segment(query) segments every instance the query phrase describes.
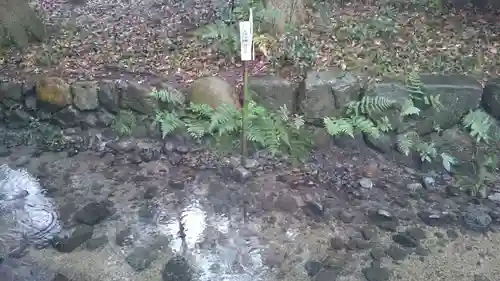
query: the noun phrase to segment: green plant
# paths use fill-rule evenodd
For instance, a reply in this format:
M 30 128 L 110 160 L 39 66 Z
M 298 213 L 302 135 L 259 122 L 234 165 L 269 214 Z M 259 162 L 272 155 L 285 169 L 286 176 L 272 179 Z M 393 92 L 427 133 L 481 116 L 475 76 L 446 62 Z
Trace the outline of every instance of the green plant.
M 480 109 L 475 110 L 471 110 L 462 120 L 462 124 L 469 133 L 472 138 L 478 143 L 482 142 L 489 143 L 491 136 L 492 128 L 495 122 L 493 118 L 487 113 Z
M 495 120 L 487 113 L 480 109 L 468 111 L 470 112 L 462 118 L 462 124 L 465 130 L 467 130 L 469 134 L 475 143 L 475 150 L 473 153 L 473 159 L 472 164 L 473 176 L 466 175 L 464 176 L 459 176 L 458 183 L 468 189 L 472 196 L 486 197 L 488 192 L 488 182 L 495 179 L 494 171 L 496 170 L 497 166 L 496 156 L 492 155 L 486 155 L 481 147 L 481 143 L 489 144 L 493 137 L 498 137 L 499 133 L 496 129 Z
M 222 104 L 214 108 L 205 104 L 185 104 L 178 94 L 155 92 L 151 93 L 161 101 L 161 106 L 157 111 L 154 118 L 154 122 L 160 125 L 163 137 L 179 129 L 185 130 L 194 139 L 200 141 L 204 139 L 213 142 L 219 149 L 228 148 L 235 148 L 240 145 L 243 130 L 242 117 L 242 112 L 229 104 Z M 297 115 L 290 117 L 286 108 L 277 113 L 271 112 L 262 106 L 258 105 L 251 100 L 248 104 L 248 129 L 245 133 L 246 140 L 257 147 L 268 150 L 271 155 L 275 155 L 279 153 L 287 153 L 297 159 L 303 159 L 309 150 L 311 143 L 303 131 L 304 122 L 302 117 Z
M 418 70 L 412 70 L 407 76 L 406 87 L 414 103 L 418 103 L 422 109 L 423 108 L 430 106 L 437 110 L 443 107 L 440 101 L 440 95 L 438 94 L 433 95 L 428 93 L 426 90 L 418 72 Z
M 239 53 L 240 49 L 240 43 L 238 21 L 249 20 L 249 10 L 252 9 L 253 13 L 254 33 L 254 37 L 259 39 L 258 41 L 262 41 L 262 37 L 270 37 L 266 30 L 267 26 L 273 22 L 279 14 L 277 11 L 265 8 L 263 2 L 259 0 L 250 0 L 248 1 L 239 1 L 238 5 L 233 8 L 228 20 L 224 21 L 218 21 L 212 24 L 209 24 L 201 28 L 195 33 L 200 39 L 214 44 L 216 50 L 225 55 L 233 57 Z
M 372 138 L 376 139 L 380 138 L 382 132 L 389 132 L 393 130 L 393 126 L 386 114 L 388 110 L 393 109 L 399 111 L 399 117 L 402 121 L 407 118 L 419 117 L 422 107 L 432 107 L 438 109 L 442 106 L 437 95 L 432 95 L 426 92 L 418 72 L 414 71 L 407 76 L 407 90 L 410 98 L 401 104 L 385 97 L 375 96 L 364 96 L 358 101 L 351 102 L 347 105 L 345 113 L 342 117 L 338 118 L 327 117 L 323 119 L 326 130 L 332 136 L 347 135 L 354 137 L 354 132 L 360 132 Z M 439 153 L 434 143 L 424 141 L 416 131 L 410 131 L 397 135 L 396 146 L 397 150 L 408 157 L 412 151 L 418 153 L 422 162 L 431 162 L 439 157 L 444 168 L 449 171 L 456 162 L 455 158 L 444 152 Z
M 380 130 L 376 123 L 369 118 L 370 114 L 381 113 L 395 106 L 396 102 L 384 97 L 374 96 L 376 97 L 368 96 L 364 96 L 361 100 L 350 102 L 346 108 L 345 115 L 339 118 L 325 117 L 323 120 L 327 132 L 332 136 L 348 135 L 354 137 L 354 132 L 360 132 L 377 139 L 380 137 Z
M 112 130 L 115 131 L 118 135 L 123 136 L 127 136 L 131 134 L 133 130 L 137 125 L 137 118 L 136 114 L 129 110 L 121 110 L 115 117 L 112 122 L 111 125 Z
M 221 21 L 217 21 L 216 23 L 207 25 L 202 28 L 198 33 L 199 38 L 214 44 L 215 49 L 224 55 L 232 56 L 236 56 L 239 51 L 240 47 L 239 33 L 236 25 L 228 24 Z
M 301 74 L 304 74 L 313 64 L 316 57 L 316 50 L 313 44 L 308 40 L 306 35 L 301 32 L 297 27 L 290 25 L 286 25 L 285 32 L 281 38 L 281 45 L 275 48 L 272 60 L 274 64 L 282 65 L 286 63 L 290 63 L 298 69 Z

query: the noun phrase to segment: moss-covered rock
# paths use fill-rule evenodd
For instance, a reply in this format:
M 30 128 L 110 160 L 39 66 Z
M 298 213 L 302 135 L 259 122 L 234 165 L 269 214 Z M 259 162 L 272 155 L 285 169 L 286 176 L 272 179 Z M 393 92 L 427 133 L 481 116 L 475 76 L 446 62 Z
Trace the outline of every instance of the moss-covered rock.
M 69 84 L 65 82 L 62 78 L 56 77 L 46 77 L 41 79 L 36 82 L 36 95 L 39 101 L 40 101 L 58 108 L 62 108 L 72 104 L 72 96 Z
M 227 104 L 235 106 L 236 108 L 240 108 L 241 106 L 238 98 L 233 87 L 223 79 L 218 77 L 212 76 L 210 76 L 200 78 L 193 82 L 191 86 L 191 90 L 189 96 L 189 101 L 190 101 L 196 104 L 206 104 L 215 107 L 219 106 L 221 104 Z

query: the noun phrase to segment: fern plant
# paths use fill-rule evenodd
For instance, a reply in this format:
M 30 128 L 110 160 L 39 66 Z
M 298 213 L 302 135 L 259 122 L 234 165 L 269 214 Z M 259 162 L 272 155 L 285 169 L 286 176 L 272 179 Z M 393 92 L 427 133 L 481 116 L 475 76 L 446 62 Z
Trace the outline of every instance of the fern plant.
M 364 96 L 361 100 L 348 103 L 346 107 L 345 115 L 340 118 L 325 117 L 323 121 L 327 132 L 332 136 L 348 135 L 354 137 L 354 132 L 360 132 L 376 139 L 380 137 L 381 130 L 376 122 L 372 121 L 368 116 L 377 113 L 381 113 L 395 106 L 397 102 L 384 97 L 374 96 L 376 97 L 368 96 Z M 378 122 L 385 123 L 382 130 L 388 130 L 388 118 L 383 118 Z
M 473 154 L 473 160 L 472 164 L 474 177 L 466 176 L 461 176 L 458 181 L 470 191 L 471 195 L 481 197 L 483 198 L 487 196 L 488 190 L 488 182 L 496 179 L 493 173 L 497 167 L 496 157 L 492 155 L 484 155 L 484 153 L 481 149 L 481 143 L 489 144 L 491 139 L 494 137 L 498 137 L 498 132 L 494 130 L 497 126 L 494 126 L 496 121 L 487 113 L 480 109 L 468 111 L 470 112 L 462 118 L 462 126 L 466 129 L 471 137 L 475 142 L 475 150 Z
M 482 142 L 489 143 L 490 138 L 490 134 L 493 125 L 495 121 L 493 119 L 489 114 L 480 109 L 475 110 L 471 110 L 462 120 L 462 124 L 466 130 L 468 130 L 471 137 L 478 143 Z
M 115 117 L 112 122 L 111 125 L 112 130 L 116 132 L 118 135 L 123 136 L 127 136 L 131 134 L 133 130 L 137 125 L 137 118 L 136 114 L 129 110 L 121 110 Z
M 497 169 L 497 161 L 496 156 L 488 155 L 481 155 L 475 154 L 475 158 L 472 163 L 473 176 L 462 176 L 458 177 L 457 182 L 458 185 L 465 188 L 471 196 L 474 196 L 482 198 L 486 198 L 489 191 L 488 184 L 496 180 L 495 170 Z
M 239 34 L 236 25 L 230 24 L 225 23 L 221 21 L 217 21 L 216 23 L 210 24 L 205 26 L 198 31 L 197 34 L 201 40 L 208 41 L 215 44 L 215 48 L 224 55 L 234 56 L 238 53 L 240 46 Z
M 229 16 L 229 19 L 225 21 L 217 21 L 216 23 L 207 25 L 198 30 L 196 34 L 200 39 L 214 43 L 217 50 L 223 54 L 228 55 L 232 57 L 238 54 L 240 47 L 240 43 L 238 25 L 238 21 L 249 20 L 249 11 L 251 8 L 253 12 L 254 34 L 255 49 L 263 50 L 266 57 L 270 55 L 268 50 L 276 44 L 276 39 L 265 30 L 267 25 L 274 22 L 279 16 L 279 12 L 265 7 L 263 1 L 259 0 L 250 0 L 248 1 L 238 1 Z
M 161 102 L 162 107 L 157 110 L 153 121 L 159 125 L 163 137 L 179 129 L 184 129 L 194 140 L 210 140 L 220 149 L 234 148 L 240 144 L 242 129 L 242 112 L 230 104 L 222 104 L 214 108 L 206 104 L 197 104 L 191 103 L 186 107 L 184 97 L 179 92 L 159 91 L 151 94 Z M 303 159 L 312 144 L 303 131 L 304 119 L 300 116 L 289 116 L 288 111 L 284 106 L 278 113 L 272 112 L 250 100 L 248 110 L 248 130 L 245 135 L 247 140 L 259 148 L 267 149 L 272 156 L 281 152 L 288 153 L 297 159 Z
M 153 118 L 153 125 L 158 125 L 162 134 L 163 139 L 167 135 L 184 126 L 184 123 L 182 119 L 183 112 L 185 104 L 185 96 L 181 93 L 175 90 L 154 90 L 150 95 L 155 98 L 160 102 L 160 108 L 156 112 Z
M 426 91 L 423 83 L 418 72 L 418 68 L 413 70 L 407 76 L 406 86 L 407 90 L 410 94 L 410 96 L 414 102 L 416 102 L 426 106 L 430 106 L 437 110 L 443 107 L 440 101 L 440 95 L 434 95 L 430 94 Z

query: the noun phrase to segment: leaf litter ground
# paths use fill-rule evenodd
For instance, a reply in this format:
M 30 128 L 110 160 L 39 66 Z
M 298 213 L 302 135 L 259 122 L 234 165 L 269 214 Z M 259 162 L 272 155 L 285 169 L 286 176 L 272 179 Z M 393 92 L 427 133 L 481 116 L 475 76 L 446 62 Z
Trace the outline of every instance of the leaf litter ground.
M 111 77 L 142 80 L 152 77 L 168 77 L 171 81 L 184 86 L 198 76 L 209 74 L 219 74 L 237 84 L 241 81 L 242 66 L 235 59 L 221 56 L 211 47 L 201 42 L 189 32 L 216 18 L 218 9 L 212 5 L 212 1 L 201 0 L 156 2 L 151 0 L 129 1 L 90 0 L 85 3 L 56 3 L 51 10 L 45 10 L 47 20 L 54 32 L 47 44 L 36 44 L 21 52 L 14 50 L 4 52 L 0 67 L 0 73 L 13 79 L 29 80 L 41 74 L 59 76 L 69 80 L 105 78 Z M 441 14 L 407 8 L 393 8 L 389 5 L 372 6 L 361 4 L 351 4 L 340 7 L 331 7 L 316 9 L 323 12 L 308 11 L 310 22 L 301 29 L 312 42 L 317 54 L 314 64 L 316 68 L 338 67 L 371 77 L 390 76 L 403 74 L 417 65 L 424 72 L 470 73 L 483 80 L 498 74 L 498 54 L 500 25 L 494 15 L 469 11 L 451 11 Z M 251 63 L 251 74 L 276 71 L 285 76 L 293 75 L 295 71 L 275 69 L 265 59 Z

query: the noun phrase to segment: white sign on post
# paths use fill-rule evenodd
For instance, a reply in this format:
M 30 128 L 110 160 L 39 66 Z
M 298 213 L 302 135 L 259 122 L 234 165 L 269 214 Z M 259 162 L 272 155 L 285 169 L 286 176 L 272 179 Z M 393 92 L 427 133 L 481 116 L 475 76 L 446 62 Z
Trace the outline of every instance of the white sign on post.
M 241 60 L 244 61 L 249 61 L 254 59 L 253 38 L 253 18 L 252 11 L 250 8 L 250 14 L 249 21 L 243 21 L 239 23 L 240 34 L 241 56 Z

